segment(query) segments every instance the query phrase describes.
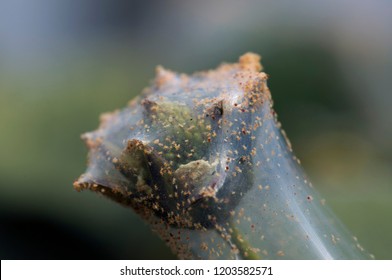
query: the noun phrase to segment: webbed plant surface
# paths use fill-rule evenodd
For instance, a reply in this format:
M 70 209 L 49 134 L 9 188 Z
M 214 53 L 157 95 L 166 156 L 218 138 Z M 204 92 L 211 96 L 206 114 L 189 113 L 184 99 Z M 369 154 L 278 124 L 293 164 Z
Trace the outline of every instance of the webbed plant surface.
M 326 207 L 304 174 L 280 125 L 273 110 L 270 92 L 267 86 L 267 75 L 261 71 L 260 56 L 249 53 L 240 57 L 238 63 L 221 65 L 217 69 L 190 75 L 178 74 L 158 67 L 156 77 L 151 86 L 135 99 L 123 110 L 103 115 L 98 130 L 82 135 L 89 149 L 89 162 L 87 170 L 74 184 L 77 190 L 87 189 L 98 192 L 135 211 L 143 217 L 180 258 L 193 259 L 348 259 L 370 258 L 368 254 L 344 228 Z

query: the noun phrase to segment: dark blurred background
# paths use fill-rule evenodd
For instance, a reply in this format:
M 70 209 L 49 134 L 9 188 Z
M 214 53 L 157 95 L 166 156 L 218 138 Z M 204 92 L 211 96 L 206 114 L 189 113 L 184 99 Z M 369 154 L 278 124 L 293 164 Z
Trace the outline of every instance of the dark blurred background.
M 133 212 L 92 193 L 74 191 L 71 184 L 85 169 L 87 151 L 79 136 L 82 132 L 96 129 L 100 113 L 123 107 L 148 84 L 154 75 L 155 65 L 161 64 L 171 69 L 187 73 L 214 67 L 222 61 L 236 61 L 241 54 L 251 51 L 261 54 L 265 71 L 270 75 L 269 83 L 280 120 L 313 183 L 337 214 L 366 248 L 379 259 L 392 259 L 392 33 L 392 1 L 310 1 L 185 1 L 35 0 L 0 0 L 0 257 L 8 259 L 151 259 L 175 258 L 166 247 Z

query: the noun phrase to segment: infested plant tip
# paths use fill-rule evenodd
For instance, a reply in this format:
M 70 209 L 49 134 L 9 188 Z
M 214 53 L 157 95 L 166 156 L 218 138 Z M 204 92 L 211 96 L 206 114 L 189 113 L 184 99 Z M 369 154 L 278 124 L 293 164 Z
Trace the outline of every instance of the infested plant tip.
M 155 70 L 156 77 L 155 78 L 154 82 L 156 87 L 160 88 L 161 87 L 171 82 L 173 82 L 176 80 L 177 76 L 178 75 L 174 72 L 170 70 L 164 68 L 163 66 L 159 65 L 158 65 Z
M 247 70 L 254 71 L 258 72 L 262 70 L 263 68 L 260 62 L 261 58 L 261 56 L 255 53 L 247 52 L 249 53 L 243 54 L 245 55 L 240 56 L 239 61 L 240 67 Z
M 76 191 L 81 192 L 83 188 L 82 187 L 78 181 L 76 179 L 73 184 L 73 186 Z
M 156 67 L 156 77 L 142 94 L 131 101 L 125 109 L 101 115 L 101 124 L 97 130 L 83 134 L 82 138 L 89 149 L 87 170 L 73 185 L 77 191 L 90 190 L 101 194 L 133 210 L 143 217 L 180 258 L 204 259 L 317 258 L 354 258 L 363 255 L 352 242 L 345 238 L 346 233 L 337 226 L 334 219 L 324 207 L 293 154 L 291 145 L 276 118 L 267 82 L 268 76 L 262 70 L 259 54 L 247 53 L 240 57 L 237 63 L 223 64 L 216 69 L 189 75 L 175 73 L 160 66 Z M 324 236 L 335 236 L 332 245 Z

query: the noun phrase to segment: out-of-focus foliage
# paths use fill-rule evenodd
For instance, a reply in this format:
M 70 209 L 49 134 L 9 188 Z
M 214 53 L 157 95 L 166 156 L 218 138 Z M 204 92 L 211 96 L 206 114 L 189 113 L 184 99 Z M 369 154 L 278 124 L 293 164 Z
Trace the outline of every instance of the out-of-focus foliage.
M 165 246 L 133 212 L 90 193 L 77 194 L 72 188 L 72 182 L 84 170 L 86 150 L 79 138 L 80 133 L 97 128 L 99 113 L 122 107 L 148 84 L 156 64 L 161 64 L 178 71 L 190 72 L 213 67 L 221 61 L 234 61 L 242 52 L 253 51 L 262 54 L 264 69 L 270 75 L 269 84 L 280 120 L 313 183 L 337 214 L 368 250 L 378 258 L 391 258 L 392 212 L 392 146 L 391 105 L 392 43 L 390 32 L 392 6 L 387 2 L 359 4 L 355 1 L 329 1 L 328 5 L 299 0 L 295 5 L 288 1 L 243 1 L 223 5 L 218 1 L 203 5 L 196 2 L 173 1 L 157 5 L 133 1 L 35 1 L 33 8 L 28 0 L 8 1 L 0 3 L 0 257 L 7 258 L 174 258 Z

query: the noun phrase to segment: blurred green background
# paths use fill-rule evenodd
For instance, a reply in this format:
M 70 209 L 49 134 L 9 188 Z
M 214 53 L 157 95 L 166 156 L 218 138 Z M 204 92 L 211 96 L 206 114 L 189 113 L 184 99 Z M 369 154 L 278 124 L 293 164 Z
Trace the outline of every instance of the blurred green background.
M 392 54 L 392 3 L 388 1 L 222 1 L 168 1 L 40 0 L 1 0 L 0 5 L 0 258 L 5 259 L 152 259 L 176 258 L 133 212 L 92 193 L 74 191 L 71 184 L 85 169 L 87 150 L 79 137 L 81 133 L 96 129 L 100 113 L 123 107 L 153 79 L 155 65 L 161 64 L 170 69 L 188 73 L 214 67 L 222 61 L 236 61 L 241 54 L 251 51 L 261 54 L 265 71 L 270 75 L 269 84 L 280 120 L 313 183 L 336 213 L 365 247 L 379 259 L 392 259 Z

